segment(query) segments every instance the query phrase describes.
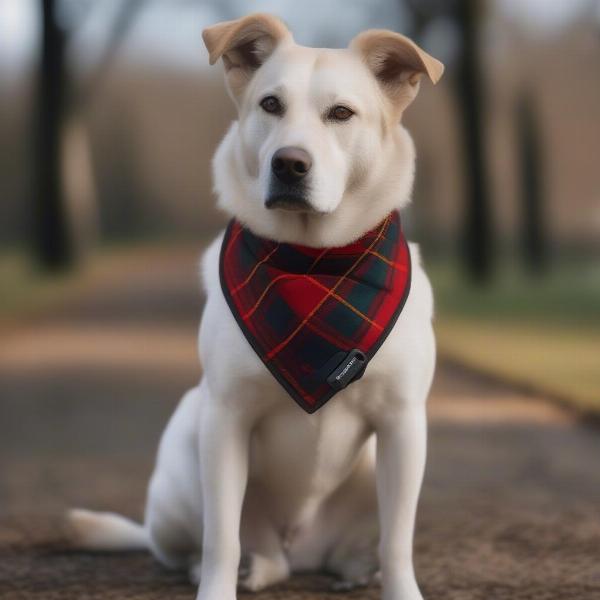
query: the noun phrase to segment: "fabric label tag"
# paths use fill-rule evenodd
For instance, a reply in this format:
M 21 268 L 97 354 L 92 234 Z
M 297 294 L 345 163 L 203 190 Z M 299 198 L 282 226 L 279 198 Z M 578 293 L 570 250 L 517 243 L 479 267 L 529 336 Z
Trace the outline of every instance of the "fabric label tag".
M 361 372 L 364 367 L 366 362 L 366 358 L 363 352 L 357 349 L 353 349 L 348 353 L 344 359 L 338 366 L 329 376 L 327 379 L 328 384 L 335 389 L 339 390 L 345 387 Z

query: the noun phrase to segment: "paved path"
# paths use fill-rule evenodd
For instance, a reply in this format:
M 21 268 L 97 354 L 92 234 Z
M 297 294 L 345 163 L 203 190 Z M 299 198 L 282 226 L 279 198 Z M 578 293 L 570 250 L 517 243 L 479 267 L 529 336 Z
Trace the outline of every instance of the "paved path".
M 70 551 L 64 541 L 60 515 L 67 506 L 114 509 L 139 518 L 158 437 L 180 394 L 197 380 L 199 372 L 195 356 L 195 333 L 199 312 L 195 255 L 181 251 L 156 260 L 140 261 L 135 270 L 122 273 L 30 327 L 3 336 L 0 346 L 0 598 L 33 600 L 72 599 L 192 599 L 193 591 L 180 574 L 166 572 L 145 554 L 95 555 Z M 430 452 L 415 541 L 418 577 L 427 598 L 457 600 L 600 600 L 600 432 L 539 398 L 528 397 L 447 365 L 440 365 L 430 405 Z M 330 592 L 325 577 L 303 577 L 254 598 L 258 599 L 323 599 L 344 597 Z M 348 593 L 347 598 L 378 599 L 378 589 Z

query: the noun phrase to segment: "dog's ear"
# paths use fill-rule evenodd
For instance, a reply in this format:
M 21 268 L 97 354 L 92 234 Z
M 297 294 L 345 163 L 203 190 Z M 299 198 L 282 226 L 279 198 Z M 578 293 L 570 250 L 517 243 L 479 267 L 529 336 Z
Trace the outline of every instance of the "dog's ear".
M 367 30 L 354 38 L 350 44 L 350 49 L 359 53 L 400 115 L 417 95 L 422 74 L 426 74 L 433 83 L 437 83 L 443 74 L 444 68 L 442 63 L 427 53 L 411 40 L 403 35 L 387 30 Z
M 219 58 L 223 59 L 228 85 L 234 97 L 238 97 L 255 71 L 266 61 L 275 49 L 282 41 L 291 39 L 291 34 L 282 21 L 272 15 L 260 13 L 256 13 L 236 20 L 222 22 L 207 28 L 202 33 L 205 44 L 209 53 L 209 61 L 212 66 Z

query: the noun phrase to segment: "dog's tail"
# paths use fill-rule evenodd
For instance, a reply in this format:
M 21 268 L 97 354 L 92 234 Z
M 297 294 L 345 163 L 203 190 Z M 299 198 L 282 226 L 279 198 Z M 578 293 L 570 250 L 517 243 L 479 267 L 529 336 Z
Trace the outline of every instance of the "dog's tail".
M 67 514 L 68 522 L 72 544 L 79 549 L 97 551 L 121 551 L 149 549 L 149 539 L 146 530 L 142 525 L 115 513 L 103 512 L 97 512 L 81 509 L 71 509 Z

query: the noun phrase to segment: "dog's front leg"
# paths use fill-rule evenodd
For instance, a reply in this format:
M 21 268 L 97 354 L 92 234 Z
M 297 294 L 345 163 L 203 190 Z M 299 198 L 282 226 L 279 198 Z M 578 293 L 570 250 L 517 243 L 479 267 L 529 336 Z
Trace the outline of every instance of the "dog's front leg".
M 201 577 L 197 600 L 235 600 L 238 568 L 240 560 L 240 523 L 242 506 L 247 482 L 249 427 L 243 412 L 223 403 L 207 403 L 204 408 L 200 425 L 200 461 L 203 502 L 203 539 Z
M 377 489 L 381 535 L 379 548 L 383 593 L 383 600 L 422 600 L 422 596 L 417 585 L 414 573 L 412 557 L 413 536 L 417 504 L 424 471 L 426 451 L 426 414 L 424 405 L 404 405 L 392 416 L 388 415 L 376 425 L 377 447 Z

